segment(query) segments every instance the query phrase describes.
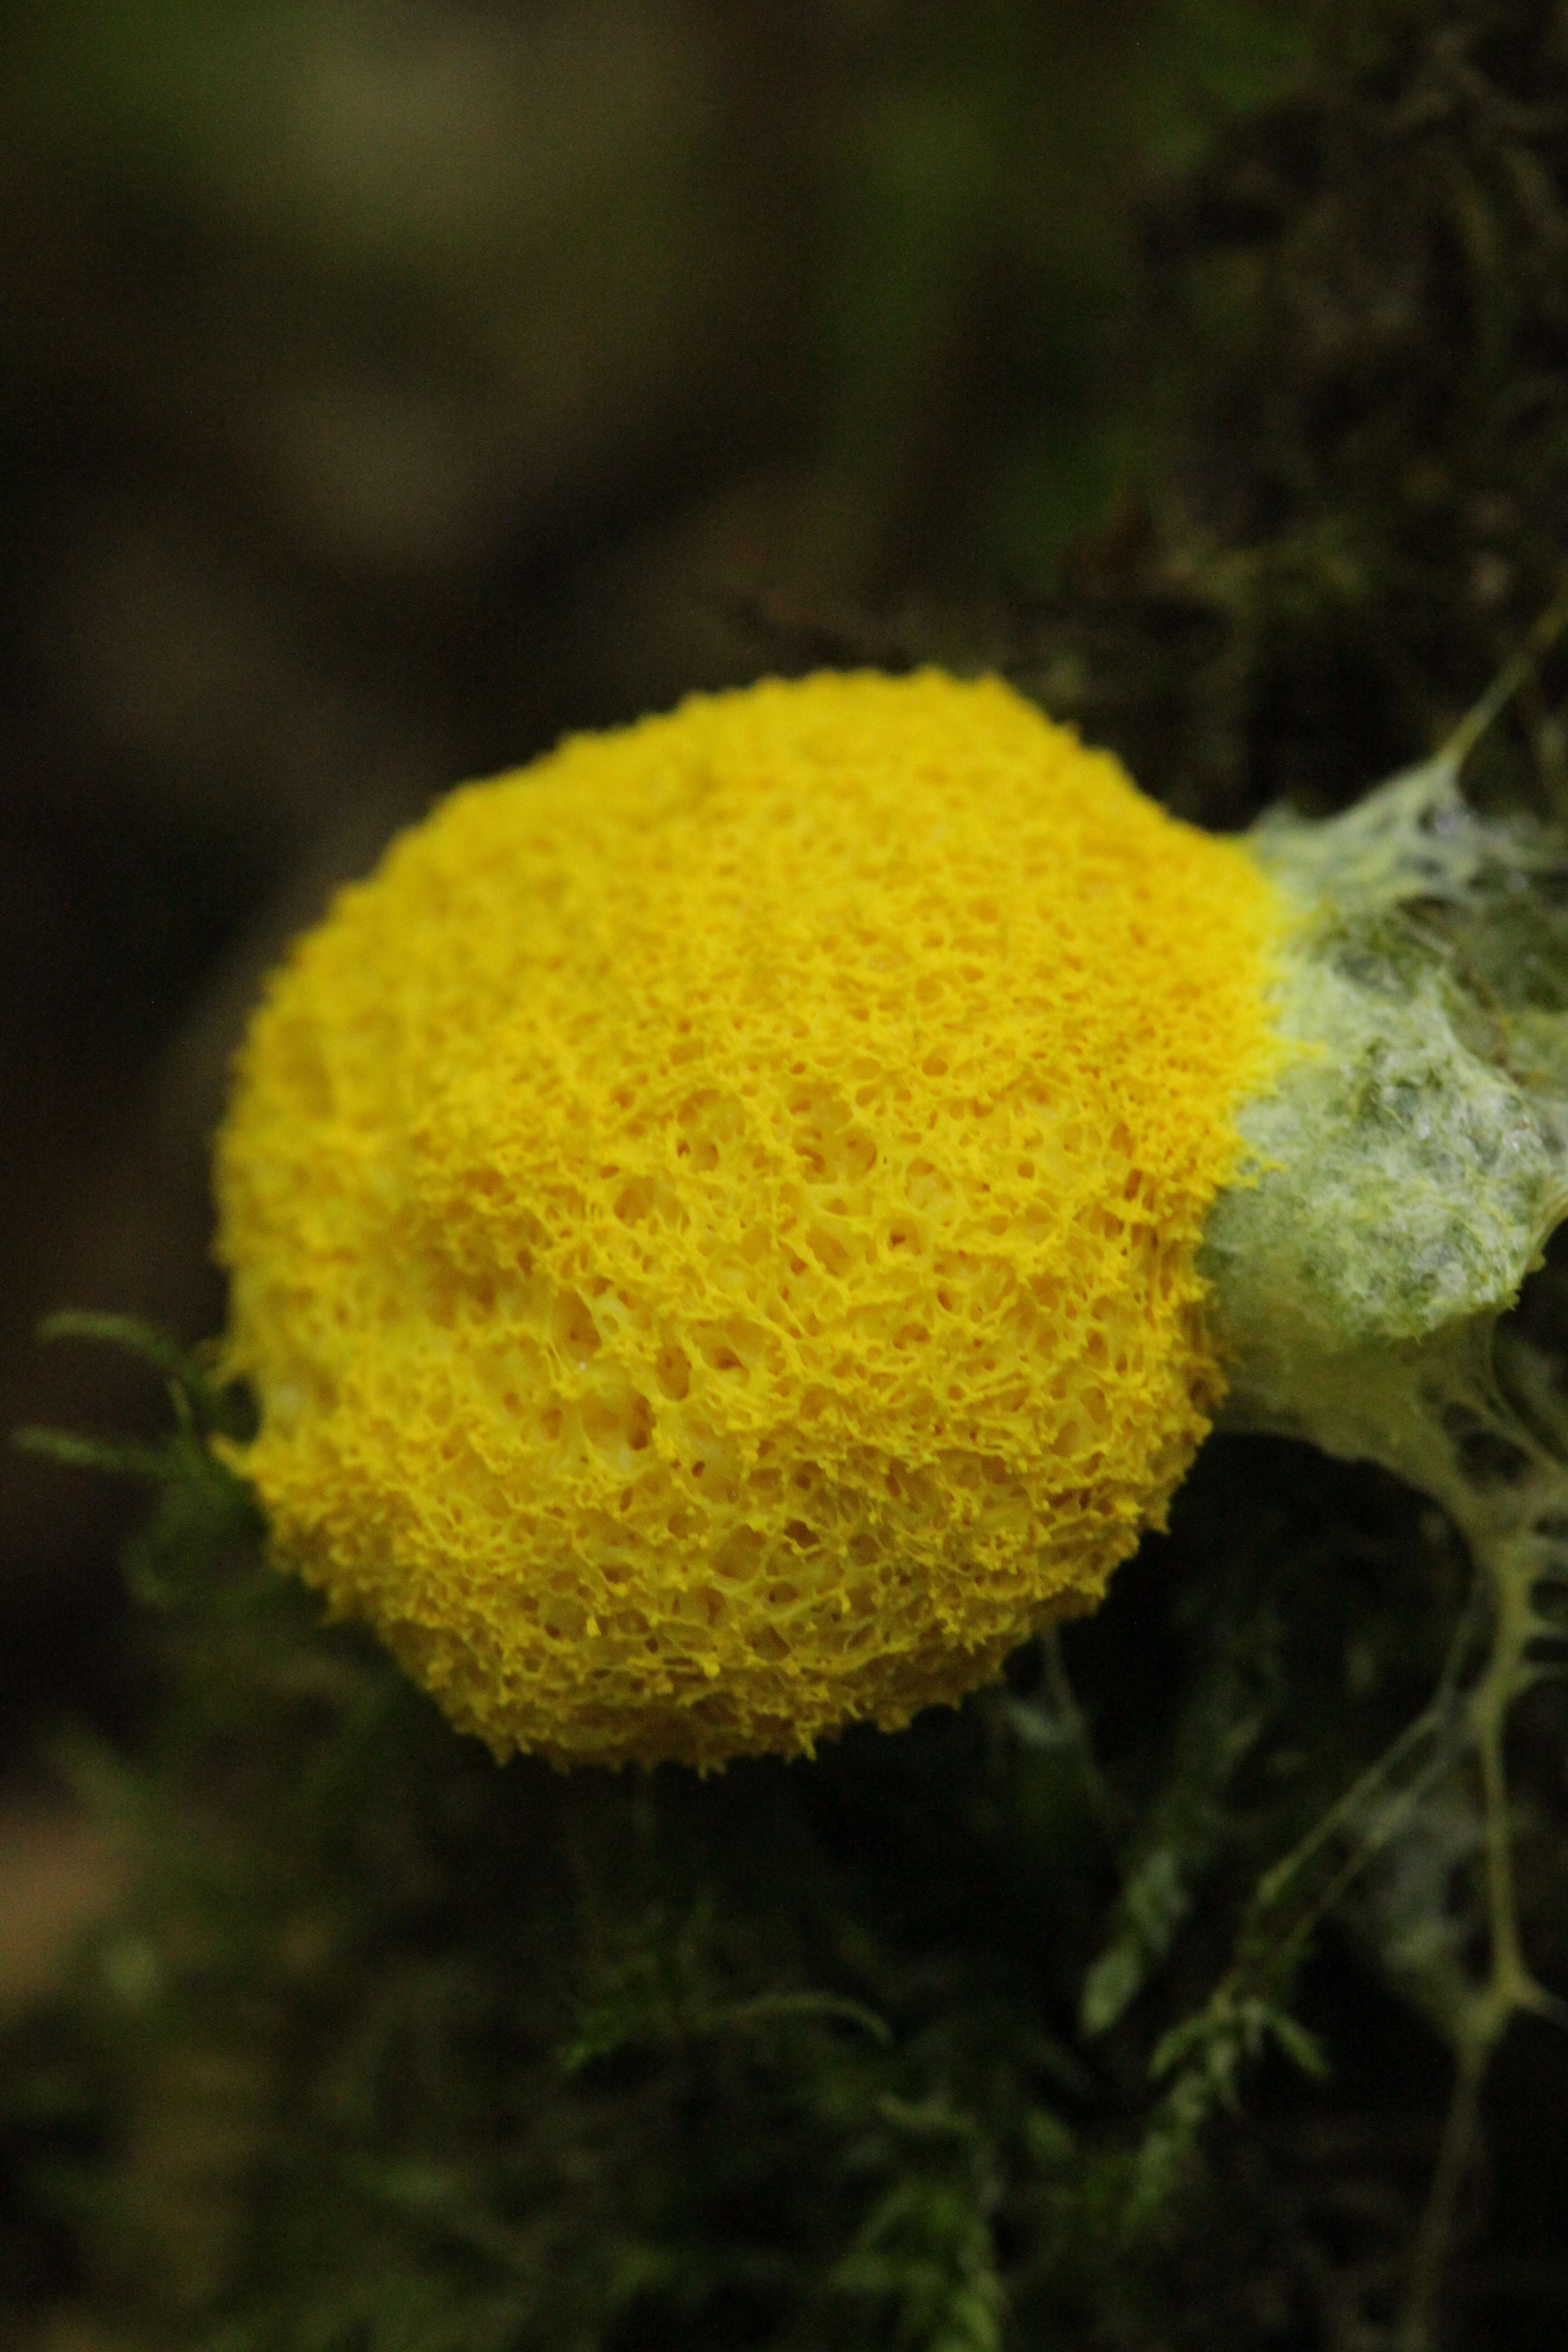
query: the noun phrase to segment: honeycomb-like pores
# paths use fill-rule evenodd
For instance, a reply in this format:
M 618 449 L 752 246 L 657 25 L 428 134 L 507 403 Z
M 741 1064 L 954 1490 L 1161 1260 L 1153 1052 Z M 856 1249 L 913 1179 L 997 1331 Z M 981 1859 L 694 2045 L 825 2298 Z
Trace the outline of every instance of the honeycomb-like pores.
M 381 1634 L 461 1728 L 563 1762 L 679 1759 L 707 1767 L 745 1751 L 795 1751 L 857 1717 L 890 1727 L 994 1676 L 1006 1651 L 1046 1620 L 1090 1608 L 1143 1528 L 1160 1524 L 1220 1391 L 1194 1258 L 1206 1211 L 1239 1156 L 1233 1110 L 1271 1069 L 1268 980 L 1281 904 L 1244 851 L 1166 817 L 1120 771 L 1003 686 L 923 675 L 826 675 L 704 698 L 449 796 L 296 945 L 252 1025 L 219 1147 L 220 1253 L 234 1278 L 229 1364 L 257 1390 L 260 1434 L 237 1458 L 263 1497 L 278 1557 Z

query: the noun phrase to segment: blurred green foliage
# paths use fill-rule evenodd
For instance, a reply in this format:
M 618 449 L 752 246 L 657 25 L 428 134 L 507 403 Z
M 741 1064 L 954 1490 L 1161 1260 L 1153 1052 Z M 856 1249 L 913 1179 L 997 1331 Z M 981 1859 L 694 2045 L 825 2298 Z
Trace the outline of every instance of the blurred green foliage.
M 741 1762 L 716 1778 L 494 1768 L 356 1631 L 321 1627 L 315 1601 L 260 1564 L 246 1490 L 192 1445 L 242 1409 L 152 1334 L 84 1317 L 74 1334 L 138 1346 L 171 1375 L 177 1412 L 166 1450 L 133 1461 L 110 1444 L 101 1466 L 150 1475 L 164 1499 L 132 1562 L 141 1592 L 170 1612 L 165 1700 L 153 1752 L 133 1765 L 79 1738 L 66 1752 L 77 1785 L 141 1854 L 139 1892 L 89 1945 L 70 1987 L 7 2035 L 0 2127 L 38 2218 L 19 2281 L 37 2276 L 43 2230 L 132 2346 L 469 2352 L 478 2346 L 906 2347 L 1308 2341 L 1335 2295 L 1368 2312 L 1394 2289 L 1423 2185 L 1399 2143 L 1370 2245 L 1311 2279 L 1312 2164 L 1291 2145 L 1314 2077 L 1354 2107 L 1361 2061 L 1333 2030 L 1344 1961 L 1314 1980 L 1304 1937 L 1258 1939 L 1256 1887 L 1422 1706 L 1462 1615 L 1466 1578 L 1454 1545 L 1387 1481 L 1314 1465 L 1300 1449 L 1215 1441 L 1183 1496 L 1172 1537 L 1151 1545 L 1068 1647 L 1035 1644 L 998 1687 L 893 1737 L 853 1731 L 810 1763 Z M 1568 1916 L 1558 1903 L 1547 1934 L 1568 1958 Z

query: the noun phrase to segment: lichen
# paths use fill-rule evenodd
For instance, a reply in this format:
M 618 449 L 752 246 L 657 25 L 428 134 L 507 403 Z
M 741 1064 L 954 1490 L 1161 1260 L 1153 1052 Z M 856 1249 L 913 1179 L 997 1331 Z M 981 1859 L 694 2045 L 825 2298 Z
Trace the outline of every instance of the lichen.
M 1436 2025 L 1455 2053 L 1454 2089 L 1426 2209 L 1414 2240 L 1399 2340 L 1430 2343 L 1491 2057 L 1516 2018 L 1568 2013 L 1532 1969 L 1521 1924 L 1506 1740 L 1518 1700 L 1559 1670 L 1561 1597 L 1568 1579 L 1568 1414 L 1523 1340 L 1500 1341 L 1500 1328 L 1568 1206 L 1568 929 L 1555 902 L 1568 849 L 1560 830 L 1479 817 L 1458 792 L 1463 758 L 1527 667 L 1520 660 L 1434 760 L 1387 782 L 1344 817 L 1313 825 L 1280 811 L 1254 829 L 1254 851 L 1299 909 L 1280 957 L 1280 1036 L 1291 1045 L 1277 1087 L 1239 1114 L 1258 1172 L 1218 1201 L 1205 1244 L 1237 1426 L 1307 1438 L 1331 1454 L 1378 1462 L 1442 1506 L 1469 1551 L 1475 1587 L 1431 1699 L 1386 1752 L 1259 1885 L 1234 1968 L 1185 2033 L 1170 2113 L 1209 2111 L 1205 2071 L 1233 2061 L 1246 2021 L 1329 1908 L 1358 1922 L 1391 1981 Z M 1560 607 L 1537 628 L 1543 642 L 1563 627 Z
M 1497 945 L 1525 906 L 1542 925 L 1541 894 L 1529 887 L 1557 860 L 1551 838 L 1483 821 L 1460 798 L 1458 761 L 1446 754 L 1384 784 L 1344 816 L 1317 824 L 1277 811 L 1253 830 L 1253 851 L 1298 910 L 1281 938 L 1277 966 L 1279 1036 L 1290 1045 L 1278 1085 L 1245 1104 L 1239 1117 L 1257 1181 L 1229 1187 L 1217 1202 L 1204 1243 L 1229 1372 L 1231 1422 L 1308 1437 L 1333 1453 L 1372 1456 L 1420 1479 L 1421 1465 L 1386 1423 L 1389 1366 L 1404 1384 L 1413 1350 L 1455 1345 L 1473 1319 L 1504 1314 L 1568 1203 L 1568 1090 L 1552 1082 L 1553 1045 L 1561 1072 L 1563 1028 L 1535 1009 L 1521 1038 L 1515 1015 L 1471 968 L 1482 938 Z

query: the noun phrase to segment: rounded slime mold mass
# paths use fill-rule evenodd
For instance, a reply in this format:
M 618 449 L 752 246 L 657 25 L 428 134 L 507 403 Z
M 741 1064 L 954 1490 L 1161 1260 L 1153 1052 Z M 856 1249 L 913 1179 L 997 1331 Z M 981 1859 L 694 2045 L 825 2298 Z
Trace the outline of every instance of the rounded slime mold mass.
M 528 770 L 453 793 L 294 948 L 252 1025 L 219 1147 L 220 1250 L 234 1279 L 228 1361 L 257 1391 L 260 1434 L 238 1457 L 267 1506 L 276 1555 L 381 1634 L 461 1727 L 558 1761 L 718 1763 L 743 1751 L 798 1752 L 855 1718 L 893 1727 L 982 1683 L 1036 1626 L 1097 1603 L 1110 1570 L 1163 1516 L 1223 1388 L 1196 1256 L 1210 1205 L 1239 1165 L 1237 1107 L 1272 1070 L 1269 974 L 1283 900 L 1247 852 L 1165 816 L 1118 769 L 999 683 L 929 673 L 771 681 L 563 747 Z

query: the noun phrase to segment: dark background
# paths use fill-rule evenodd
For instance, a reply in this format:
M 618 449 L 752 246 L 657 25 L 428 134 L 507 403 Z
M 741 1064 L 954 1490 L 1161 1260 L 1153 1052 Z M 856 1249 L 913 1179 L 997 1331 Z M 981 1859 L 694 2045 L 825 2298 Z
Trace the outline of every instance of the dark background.
M 1054 590 L 1063 548 L 1125 488 L 1160 398 L 1141 335 L 1140 221 L 1224 118 L 1270 88 L 1292 49 L 1275 11 L 1171 0 L 997 0 L 954 7 L 907 0 L 62 0 L 0 21 L 0 1423 L 124 1423 L 158 1408 L 146 1383 L 79 1350 L 37 1349 L 36 1318 L 68 1303 L 143 1313 L 191 1340 L 221 1326 L 222 1293 L 207 1258 L 206 1151 L 244 1009 L 280 943 L 446 783 L 524 761 L 569 727 L 602 725 L 773 667 L 1005 650 L 1007 614 Z M 16 1759 L 63 1708 L 125 1721 L 135 1686 L 111 1560 L 130 1497 L 8 1452 L 0 1455 L 0 1745 Z
M 16 0 L 0 11 L 0 1426 L 163 1427 L 167 1401 L 108 1351 L 36 1343 L 37 1317 L 62 1304 L 143 1314 L 190 1342 L 222 1328 L 222 1288 L 208 1256 L 207 1149 L 247 1007 L 288 937 L 447 783 L 527 760 L 557 738 L 774 668 L 931 658 L 1004 666 L 1185 814 L 1231 825 L 1283 792 L 1322 810 L 1431 747 L 1559 588 L 1568 506 L 1568 21 L 1533 0 Z M 84 1721 L 132 1753 L 153 1742 L 161 1664 L 115 1564 L 138 1493 L 0 1448 L 0 2029 L 116 1883 L 113 1845 L 63 1790 L 59 1741 Z M 1229 1555 L 1266 1538 L 1310 1595 L 1289 1623 L 1324 1648 L 1315 1752 L 1341 1771 L 1336 1607 L 1374 1610 L 1394 1697 L 1426 1694 L 1421 1605 L 1442 1533 L 1392 1481 L 1232 1439 L 1205 1451 L 1171 1543 L 1127 1567 L 1081 1649 L 1115 1763 L 1127 1762 L 1209 1636 L 1195 1617 Z M 1427 2179 L 1448 2071 L 1437 2040 L 1332 1948 L 1309 2002 L 1341 2069 L 1323 2098 L 1264 2083 L 1265 2124 L 1299 2138 L 1271 2173 L 1244 2133 L 1220 2155 L 1305 2271 L 1195 2233 L 1193 2305 L 1272 2342 L 1293 2294 L 1331 2314 L 1311 2341 L 1358 2346 L 1361 2244 L 1404 2246 Z M 1506 2213 L 1477 2342 L 1549 2343 L 1562 2306 L 1563 2043 L 1531 2024 L 1510 2040 L 1473 2208 Z M 1547 674 L 1476 763 L 1475 788 L 1568 805 L 1561 675 Z M 1557 1719 L 1519 1753 L 1545 1950 L 1561 1953 L 1561 1737 Z M 950 1785 L 945 1717 L 921 1740 L 847 1743 L 847 1802 L 861 1768 L 911 1772 L 911 1816 Z M 1169 2000 L 1198 1999 L 1253 1864 L 1230 1852 Z M 683 1792 L 700 1822 L 746 1803 L 745 1774 Z M 574 1780 L 538 1800 L 542 1813 L 611 1801 Z M 48 2352 L 100 2337 L 48 2321 Z M 900 1897 L 933 1880 L 926 1859 L 896 1875 Z

